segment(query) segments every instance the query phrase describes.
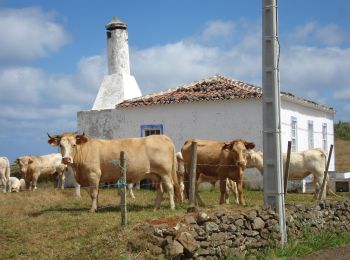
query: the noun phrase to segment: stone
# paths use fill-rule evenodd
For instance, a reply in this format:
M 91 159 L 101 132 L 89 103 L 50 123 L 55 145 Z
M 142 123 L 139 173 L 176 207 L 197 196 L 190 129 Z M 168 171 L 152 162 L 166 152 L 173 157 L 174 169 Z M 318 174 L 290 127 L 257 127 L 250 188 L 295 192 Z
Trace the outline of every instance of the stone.
M 197 216 L 197 223 L 200 224 L 204 223 L 210 220 L 210 218 L 207 213 L 203 212 L 199 212 Z
M 187 232 L 182 232 L 177 239 L 190 254 L 193 255 L 194 252 L 200 247 L 199 242 L 197 242 L 191 234 Z
M 235 225 L 241 227 L 244 225 L 244 221 L 241 219 L 239 219 L 235 221 Z
M 227 231 L 229 229 L 229 225 L 227 224 L 221 224 L 220 226 L 220 230 L 223 231 Z
M 264 228 L 265 224 L 265 222 L 259 217 L 257 217 L 253 220 L 252 227 L 255 230 L 260 230 Z
M 229 225 L 228 231 L 232 232 L 236 232 L 237 231 L 237 227 L 235 225 L 231 224 L 232 225 Z
M 201 241 L 200 243 L 200 247 L 203 248 L 208 248 L 210 244 L 208 241 Z
M 197 224 L 197 223 L 194 217 L 190 215 L 186 215 L 185 218 L 185 222 L 190 225 L 191 224 Z
M 247 215 L 247 218 L 252 221 L 257 217 L 257 211 L 255 210 L 250 211 Z
M 254 237 L 260 234 L 259 233 L 258 231 L 249 230 L 245 230 L 244 233 L 245 234 L 250 237 Z
M 268 239 L 269 239 L 271 233 L 267 229 L 263 229 L 262 231 L 261 229 L 260 235 L 262 238 L 267 240 Z
M 222 232 L 218 233 L 213 233 L 211 237 L 209 238 L 210 244 L 212 247 L 216 247 L 220 245 L 224 244 L 227 238 L 227 237 L 226 233 Z
M 179 256 L 184 253 L 184 248 L 178 241 L 174 240 L 172 243 L 167 246 L 165 252 L 166 250 L 166 255 L 172 258 L 175 257 Z
M 197 251 L 197 255 L 200 256 L 208 256 L 209 254 L 209 250 L 202 248 L 201 248 Z
M 214 232 L 218 232 L 220 229 L 218 225 L 216 223 L 212 222 L 206 222 L 204 227 L 205 227 L 206 232 L 212 233 Z

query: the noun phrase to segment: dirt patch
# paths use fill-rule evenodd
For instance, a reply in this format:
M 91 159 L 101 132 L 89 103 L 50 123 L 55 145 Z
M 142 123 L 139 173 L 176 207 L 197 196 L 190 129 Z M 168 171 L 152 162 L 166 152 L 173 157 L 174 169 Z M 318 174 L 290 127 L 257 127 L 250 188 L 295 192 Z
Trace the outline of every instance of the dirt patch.
M 301 260 L 346 260 L 350 259 L 350 245 L 344 245 L 346 246 L 342 246 L 334 248 L 333 248 L 318 252 L 310 254 L 310 255 L 298 258 L 296 259 Z

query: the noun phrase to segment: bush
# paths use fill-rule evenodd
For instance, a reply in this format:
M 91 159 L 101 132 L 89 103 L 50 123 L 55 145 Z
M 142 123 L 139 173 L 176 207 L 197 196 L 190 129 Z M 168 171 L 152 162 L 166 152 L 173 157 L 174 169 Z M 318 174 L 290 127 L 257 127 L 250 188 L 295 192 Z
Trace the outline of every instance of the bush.
M 340 121 L 334 125 L 334 129 L 336 138 L 348 140 L 350 140 L 350 123 L 348 122 L 344 122 Z

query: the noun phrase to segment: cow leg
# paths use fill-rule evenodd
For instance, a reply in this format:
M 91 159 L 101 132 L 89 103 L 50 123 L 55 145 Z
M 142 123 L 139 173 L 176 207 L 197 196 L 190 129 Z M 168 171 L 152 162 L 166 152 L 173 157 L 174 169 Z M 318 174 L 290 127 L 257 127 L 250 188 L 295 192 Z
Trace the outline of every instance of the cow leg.
M 0 181 L 1 181 L 1 183 L 3 186 L 3 192 L 6 193 L 7 189 L 6 183 L 7 183 L 5 178 L 3 176 Z
M 243 176 L 240 176 L 239 180 L 236 182 L 237 184 L 238 197 L 238 201 L 240 205 L 245 205 L 245 201 L 243 197 Z
M 226 182 L 227 182 L 226 178 L 222 178 L 222 180 L 220 177 L 220 197 L 219 204 L 223 204 L 225 200 L 226 188 Z
M 133 199 L 135 199 L 135 197 L 133 191 L 133 184 L 131 183 L 132 184 L 128 184 L 127 189 L 128 187 L 130 197 Z
M 230 188 L 230 180 L 227 179 L 226 181 L 226 185 L 225 198 L 225 203 L 228 204 L 229 204 L 229 193 L 231 189 Z
M 61 187 L 59 187 L 63 190 L 64 189 L 65 179 L 65 175 L 63 171 L 59 176 L 60 182 Z
M 198 205 L 202 207 L 206 206 L 205 205 L 205 204 L 201 198 L 199 194 L 199 184 L 200 184 L 199 180 L 197 180 L 195 189 L 196 205 Z
M 139 180 L 136 184 L 136 190 L 140 190 L 140 187 L 141 185 Z
M 174 194 L 174 187 L 171 179 L 167 176 L 163 176 L 162 181 L 162 185 L 164 185 L 165 189 L 168 191 L 169 197 L 170 208 L 173 210 L 175 209 Z
M 96 185 L 89 188 L 89 193 L 92 200 L 92 205 L 90 211 L 91 213 L 92 211 L 92 213 L 96 211 L 98 206 L 98 195 L 99 191 L 98 189 L 98 185 Z
M 31 182 L 26 179 L 25 180 L 26 189 L 28 190 L 31 190 Z
M 155 203 L 154 211 L 156 211 L 160 209 L 160 206 L 163 199 L 163 191 L 160 187 L 158 190 L 157 188 L 157 191 Z
M 38 178 L 40 174 L 41 173 L 35 173 L 34 175 L 33 173 L 32 185 L 32 189 L 33 191 L 37 189 L 37 184 Z

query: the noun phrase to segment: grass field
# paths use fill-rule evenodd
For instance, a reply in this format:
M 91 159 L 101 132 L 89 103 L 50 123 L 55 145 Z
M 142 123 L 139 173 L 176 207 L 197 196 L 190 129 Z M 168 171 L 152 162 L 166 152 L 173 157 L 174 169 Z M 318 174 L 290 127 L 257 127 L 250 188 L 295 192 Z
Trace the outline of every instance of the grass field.
M 17 259 L 21 258 L 48 259 L 113 259 L 123 256 L 128 259 L 135 257 L 127 249 L 127 241 L 136 237 L 134 227 L 147 221 L 156 218 L 182 215 L 186 212 L 187 204 L 177 205 L 175 212 L 170 210 L 167 198 L 163 201 L 161 210 L 153 213 L 153 205 L 156 193 L 147 190 L 135 191 L 136 199 L 133 201 L 128 197 L 128 218 L 129 224 L 123 229 L 120 224 L 119 198 L 116 189 L 100 189 L 99 210 L 95 215 L 88 212 L 91 205 L 91 200 L 86 191 L 82 191 L 82 198 L 75 198 L 73 188 L 62 191 L 53 189 L 51 183 L 41 183 L 38 190 L 34 192 L 25 192 L 6 194 L 0 193 L 0 259 Z M 235 205 L 218 205 L 219 193 L 215 191 L 201 191 L 203 199 L 207 205 L 205 211 L 218 210 L 244 210 L 263 205 L 263 194 L 259 191 L 244 190 L 247 206 L 243 207 Z M 335 150 L 336 154 L 336 169 L 350 170 L 350 141 L 336 140 Z M 288 194 L 285 202 L 313 202 L 313 195 Z M 267 257 L 272 255 L 286 257 L 284 252 L 272 251 Z
M 186 212 L 187 204 L 177 205 L 175 212 L 170 210 L 167 198 L 163 201 L 161 210 L 153 213 L 153 204 L 155 196 L 153 191 L 143 190 L 135 192 L 136 200 L 128 199 L 128 215 L 129 225 L 123 229 L 120 225 L 119 198 L 115 189 L 101 189 L 99 200 L 100 206 L 98 213 L 88 213 L 91 201 L 87 193 L 82 191 L 82 198 L 75 198 L 73 189 L 67 189 L 63 191 L 53 189 L 50 184 L 43 184 L 34 192 L 27 192 L 0 194 L 0 243 L 1 247 L 0 254 L 0 259 L 33 258 L 46 258 L 55 259 L 59 258 L 88 259 L 109 259 L 121 256 L 132 258 L 132 254 L 127 251 L 127 241 L 137 235 L 133 229 L 136 225 L 155 218 L 173 216 L 180 216 Z M 247 203 L 246 207 L 234 205 L 217 205 L 219 195 L 217 191 L 205 191 L 201 192 L 203 198 L 207 205 L 206 211 L 217 210 L 243 210 L 262 205 L 262 192 L 245 190 L 245 196 Z M 312 195 L 288 194 L 286 201 L 310 202 L 313 200 Z

